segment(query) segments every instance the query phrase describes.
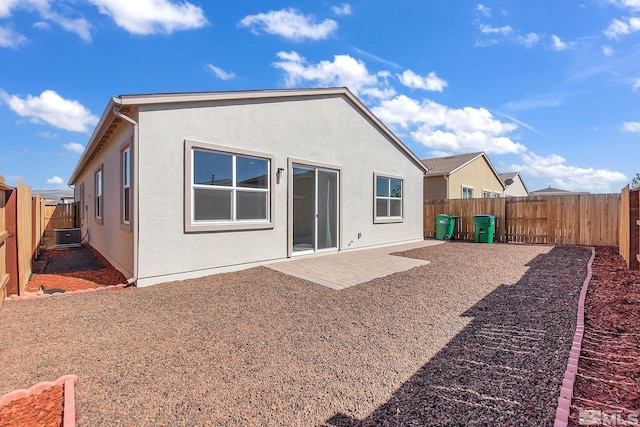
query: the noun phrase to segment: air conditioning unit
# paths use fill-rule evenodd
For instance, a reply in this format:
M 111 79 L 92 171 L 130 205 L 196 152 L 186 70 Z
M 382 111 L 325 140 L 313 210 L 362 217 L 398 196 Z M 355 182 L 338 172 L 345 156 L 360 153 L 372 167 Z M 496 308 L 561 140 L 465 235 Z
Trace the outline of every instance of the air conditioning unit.
M 54 229 L 54 238 L 55 244 L 54 248 L 61 248 L 76 247 L 81 246 L 81 228 L 64 228 L 62 229 Z

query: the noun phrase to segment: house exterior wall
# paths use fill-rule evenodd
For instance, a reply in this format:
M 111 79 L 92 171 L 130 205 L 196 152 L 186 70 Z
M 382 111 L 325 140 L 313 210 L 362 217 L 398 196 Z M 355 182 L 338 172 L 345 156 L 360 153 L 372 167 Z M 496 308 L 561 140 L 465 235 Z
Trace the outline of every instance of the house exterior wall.
M 525 197 L 529 195 L 519 175 L 515 177 L 515 178 L 513 183 L 505 188 L 504 193 L 505 197 Z
M 453 199 L 457 199 L 462 198 L 462 186 L 474 188 L 474 198 L 482 198 L 482 194 L 483 190 L 491 191 L 503 195 L 503 187 L 501 182 L 492 169 L 483 156 L 477 158 L 458 170 L 449 175 L 449 191 L 448 198 Z
M 288 181 L 290 177 L 288 162 L 292 159 L 308 160 L 310 164 L 330 165 L 340 170 L 339 250 L 345 250 L 422 239 L 423 171 L 402 152 L 341 95 L 309 98 L 298 98 L 279 100 L 181 104 L 177 106 L 141 105 L 139 115 L 140 134 L 139 139 L 139 246 L 138 285 L 143 286 L 170 280 L 207 275 L 220 268 L 286 258 L 288 254 Z M 279 167 L 285 169 L 271 192 L 274 206 L 273 229 L 187 233 L 184 229 L 184 171 L 185 139 L 265 153 L 275 158 L 270 168 L 273 175 Z M 374 224 L 373 212 L 374 196 L 374 173 L 403 177 L 404 222 Z
M 81 206 L 82 214 L 81 221 L 82 235 L 86 236 L 86 241 L 106 258 L 111 264 L 128 278 L 133 277 L 133 233 L 121 225 L 121 176 L 120 153 L 122 145 L 131 142 L 132 130 L 131 126 L 121 125 L 110 140 L 87 166 L 84 171 L 74 183 L 74 195 L 76 200 L 81 201 L 80 188 L 84 187 L 84 199 Z M 95 202 L 96 193 L 95 178 L 95 172 L 102 166 L 103 180 L 103 210 L 102 221 L 97 220 L 95 216 L 96 209 Z
M 424 186 L 423 190 L 424 192 L 423 196 L 424 200 L 445 199 L 447 198 L 447 179 L 443 176 L 424 176 Z

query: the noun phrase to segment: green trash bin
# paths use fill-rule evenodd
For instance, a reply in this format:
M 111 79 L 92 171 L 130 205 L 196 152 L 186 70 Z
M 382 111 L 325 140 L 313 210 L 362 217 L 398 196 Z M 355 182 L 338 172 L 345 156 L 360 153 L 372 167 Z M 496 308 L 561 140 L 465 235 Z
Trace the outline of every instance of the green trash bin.
M 448 240 L 452 238 L 454 231 L 455 221 L 457 217 L 453 215 L 441 214 L 436 214 L 435 218 L 436 222 L 436 240 Z
M 495 221 L 496 217 L 492 215 L 474 215 L 474 227 L 475 243 L 493 243 L 495 232 Z

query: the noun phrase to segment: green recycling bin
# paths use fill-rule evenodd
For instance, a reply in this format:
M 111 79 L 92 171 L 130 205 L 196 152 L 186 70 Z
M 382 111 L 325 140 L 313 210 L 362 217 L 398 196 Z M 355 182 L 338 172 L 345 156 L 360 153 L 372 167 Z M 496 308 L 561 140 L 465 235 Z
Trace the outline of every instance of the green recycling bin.
M 495 232 L 495 221 L 496 217 L 492 215 L 474 215 L 474 227 L 475 243 L 493 243 Z
M 435 218 L 436 222 L 436 240 L 448 240 L 452 238 L 454 231 L 455 221 L 457 217 L 453 215 L 441 214 L 436 214 Z

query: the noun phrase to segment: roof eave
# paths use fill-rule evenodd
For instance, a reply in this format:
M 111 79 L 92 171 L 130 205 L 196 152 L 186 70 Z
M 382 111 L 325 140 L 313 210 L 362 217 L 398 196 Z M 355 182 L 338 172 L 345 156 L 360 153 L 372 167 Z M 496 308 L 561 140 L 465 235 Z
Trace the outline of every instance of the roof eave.
M 111 123 L 115 117 L 112 111 L 115 105 L 125 106 L 215 101 L 289 98 L 298 96 L 302 97 L 317 96 L 344 96 L 377 127 L 402 151 L 425 173 L 429 170 L 411 150 L 390 130 L 346 87 L 337 87 L 333 88 L 294 89 L 284 90 L 266 90 L 222 92 L 179 93 L 169 94 L 123 95 L 111 98 L 81 157 L 68 182 L 69 185 L 73 185 L 86 166 L 100 140 L 101 136 Z
M 86 166 L 87 163 L 100 140 L 99 137 L 110 124 L 115 116 L 112 111 L 113 108 L 116 104 L 117 98 L 112 97 L 108 103 L 103 113 L 90 138 L 88 143 L 83 152 L 75 168 L 68 181 L 68 185 L 73 185 Z

